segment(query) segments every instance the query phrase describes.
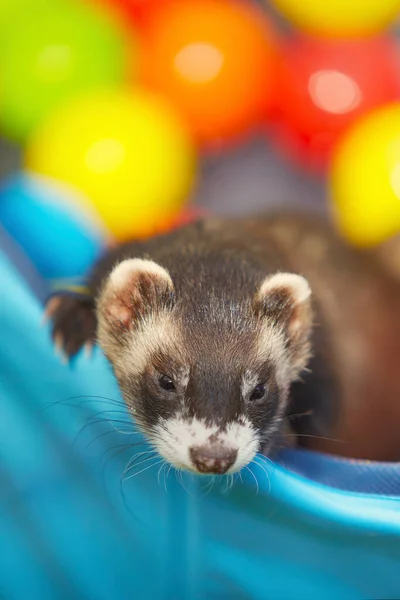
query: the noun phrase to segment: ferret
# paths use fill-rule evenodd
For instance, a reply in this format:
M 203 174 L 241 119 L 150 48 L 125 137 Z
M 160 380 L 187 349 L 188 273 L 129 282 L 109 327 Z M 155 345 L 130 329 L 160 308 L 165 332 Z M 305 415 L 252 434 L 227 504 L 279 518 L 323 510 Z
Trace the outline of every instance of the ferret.
M 146 241 L 125 243 L 109 251 L 94 267 L 89 277 L 87 294 L 62 293 L 50 299 L 46 310 L 52 321 L 52 336 L 68 357 L 75 355 L 83 346 L 97 342 L 111 364 L 124 399 L 138 425 L 159 454 L 177 468 L 204 474 L 229 474 L 240 470 L 260 452 L 270 456 L 290 441 L 318 451 L 355 458 L 392 461 L 400 459 L 400 282 L 370 253 L 351 248 L 325 223 L 313 217 L 286 214 L 254 218 L 206 218 Z

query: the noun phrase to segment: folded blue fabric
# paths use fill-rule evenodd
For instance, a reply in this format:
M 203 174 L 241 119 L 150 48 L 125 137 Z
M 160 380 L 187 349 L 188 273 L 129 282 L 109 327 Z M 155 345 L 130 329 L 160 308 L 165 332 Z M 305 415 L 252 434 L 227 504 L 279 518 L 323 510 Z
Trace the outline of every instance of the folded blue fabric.
M 34 292 L 21 267 L 4 247 L 0 254 L 0 598 L 16 600 L 57 600 L 70 599 L 111 600 L 292 599 L 379 599 L 400 598 L 400 466 L 354 463 L 306 452 L 286 451 L 274 465 L 261 456 L 230 485 L 231 481 L 180 475 L 148 453 L 149 448 L 130 422 L 108 364 L 98 351 L 91 359 L 81 355 L 72 366 L 63 366 L 53 351 L 47 327 L 41 326 L 40 293 Z

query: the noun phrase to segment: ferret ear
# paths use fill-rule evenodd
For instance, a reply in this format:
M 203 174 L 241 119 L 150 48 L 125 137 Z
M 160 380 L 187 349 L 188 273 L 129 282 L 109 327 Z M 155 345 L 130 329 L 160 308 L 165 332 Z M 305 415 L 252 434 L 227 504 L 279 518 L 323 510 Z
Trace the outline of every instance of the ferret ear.
M 140 259 L 130 259 L 122 262 L 115 267 L 109 276 L 99 297 L 98 307 L 99 317 L 110 325 L 129 330 L 134 329 L 137 322 L 148 314 L 172 306 L 174 297 L 174 288 L 172 280 L 168 272 L 162 267 L 153 261 Z
M 298 341 L 308 336 L 312 323 L 311 296 L 311 289 L 306 279 L 300 275 L 288 273 L 279 273 L 272 276 L 267 277 L 262 283 L 255 299 L 255 305 L 258 312 L 264 317 L 277 324 L 282 324 L 287 334 L 289 340 Z

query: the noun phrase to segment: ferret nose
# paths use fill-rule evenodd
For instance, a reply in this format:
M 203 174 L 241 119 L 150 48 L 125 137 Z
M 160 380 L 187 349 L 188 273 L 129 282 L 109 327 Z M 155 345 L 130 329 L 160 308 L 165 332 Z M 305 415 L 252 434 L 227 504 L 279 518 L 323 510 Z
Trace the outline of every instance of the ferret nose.
M 193 463 L 199 472 L 211 474 L 224 474 L 234 463 L 237 457 L 237 450 L 207 447 L 194 447 L 190 449 L 190 455 Z

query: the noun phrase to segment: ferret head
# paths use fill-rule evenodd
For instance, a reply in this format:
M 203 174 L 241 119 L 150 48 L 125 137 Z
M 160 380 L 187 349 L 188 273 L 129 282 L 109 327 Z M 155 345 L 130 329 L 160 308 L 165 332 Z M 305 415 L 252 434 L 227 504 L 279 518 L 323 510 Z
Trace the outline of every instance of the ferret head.
M 97 305 L 99 343 L 112 365 L 126 403 L 133 413 L 138 424 L 162 457 L 178 468 L 200 473 L 233 473 L 248 464 L 259 450 L 268 452 L 283 425 L 290 386 L 305 366 L 309 357 L 309 336 L 311 325 L 310 288 L 306 280 L 297 274 L 281 273 L 266 277 L 247 300 L 237 301 L 211 290 L 198 301 L 175 289 L 171 276 L 163 267 L 149 260 L 131 259 L 122 262 L 113 270 L 105 283 Z

